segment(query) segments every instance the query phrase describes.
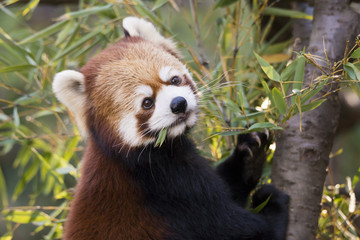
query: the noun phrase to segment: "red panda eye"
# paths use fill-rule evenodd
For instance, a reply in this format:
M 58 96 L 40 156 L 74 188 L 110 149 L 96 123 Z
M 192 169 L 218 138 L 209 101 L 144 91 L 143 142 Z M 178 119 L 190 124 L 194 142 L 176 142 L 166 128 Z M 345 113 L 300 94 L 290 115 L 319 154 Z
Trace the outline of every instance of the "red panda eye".
M 176 76 L 172 77 L 172 79 L 170 81 L 171 84 L 174 85 L 179 85 L 181 83 L 181 79 L 177 76 Z
M 150 98 L 146 98 L 143 100 L 142 107 L 147 110 L 152 108 L 153 106 L 153 100 Z

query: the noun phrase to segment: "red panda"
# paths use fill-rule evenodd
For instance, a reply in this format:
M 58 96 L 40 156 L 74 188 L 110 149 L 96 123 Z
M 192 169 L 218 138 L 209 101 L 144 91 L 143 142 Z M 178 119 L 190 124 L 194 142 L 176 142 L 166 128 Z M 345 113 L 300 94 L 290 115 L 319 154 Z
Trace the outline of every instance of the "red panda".
M 83 159 L 81 174 L 65 225 L 64 240 L 100 239 L 145 240 L 181 240 L 274 239 L 284 239 L 288 220 L 287 210 L 289 198 L 286 194 L 269 185 L 264 186 L 254 194 L 253 204 L 260 204 L 271 196 L 269 201 L 260 214 L 254 214 L 244 209 L 246 199 L 260 177 L 258 173 L 253 176 L 248 176 L 247 167 L 261 168 L 265 158 L 264 154 L 267 142 L 266 134 L 262 133 L 239 135 L 237 146 L 231 156 L 214 170 L 207 163 L 197 152 L 191 141 L 186 137 L 188 130 L 195 125 L 199 103 L 196 85 L 184 64 L 174 42 L 161 36 L 150 22 L 134 17 L 128 17 L 123 20 L 125 38 L 92 58 L 80 71 L 66 70 L 54 75 L 53 89 L 58 99 L 68 107 L 74 114 L 81 133 L 87 140 L 87 146 Z M 162 146 L 155 146 L 156 138 L 166 128 L 166 139 Z

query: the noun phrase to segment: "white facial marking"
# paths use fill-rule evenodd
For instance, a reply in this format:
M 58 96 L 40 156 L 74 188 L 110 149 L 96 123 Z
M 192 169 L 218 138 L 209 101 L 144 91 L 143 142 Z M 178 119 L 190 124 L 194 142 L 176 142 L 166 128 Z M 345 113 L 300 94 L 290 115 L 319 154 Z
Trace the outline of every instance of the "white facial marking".
M 142 86 L 138 86 L 136 89 L 136 94 L 146 96 L 144 97 L 148 97 L 152 96 L 153 92 L 152 88 L 150 86 L 144 85 L 140 85 Z
M 138 132 L 137 120 L 133 114 L 129 114 L 125 116 L 124 116 L 120 122 L 119 125 L 118 130 L 120 135 L 126 142 L 129 146 L 134 147 L 150 144 L 156 140 L 155 138 L 149 138 L 143 139 L 142 134 Z
M 170 105 L 173 99 L 177 97 L 182 97 L 186 99 L 187 103 L 187 107 L 186 112 L 190 114 L 186 121 L 170 128 L 168 134 L 169 137 L 175 137 L 181 134 L 185 131 L 186 127 L 191 127 L 195 124 L 196 120 L 196 116 L 197 100 L 193 92 L 189 86 L 180 86 L 182 87 L 174 86 L 163 86 L 161 90 L 157 94 L 155 105 L 155 109 L 151 117 L 148 122 L 151 130 L 156 131 L 172 126 L 178 119 L 180 115 L 174 114 L 171 110 Z
M 166 67 L 162 67 L 159 72 L 159 76 L 162 81 L 167 82 L 173 77 L 175 76 L 179 76 L 183 74 L 178 71 L 179 70 L 173 69 L 173 68 L 169 66 L 164 66 Z

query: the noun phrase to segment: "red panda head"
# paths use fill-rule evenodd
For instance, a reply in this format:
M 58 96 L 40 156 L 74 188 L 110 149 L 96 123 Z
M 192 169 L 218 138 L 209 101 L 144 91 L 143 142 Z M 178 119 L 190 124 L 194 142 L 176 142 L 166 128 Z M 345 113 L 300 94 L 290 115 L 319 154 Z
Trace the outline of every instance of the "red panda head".
M 155 143 L 160 130 L 167 128 L 167 138 L 173 138 L 183 134 L 186 129 L 191 127 L 195 124 L 198 101 L 196 93 L 196 86 L 186 67 L 180 60 L 179 53 L 172 41 L 161 36 L 152 24 L 142 19 L 128 16 L 123 22 L 126 38 L 106 49 L 92 59 L 78 72 L 71 70 L 62 71 L 55 76 L 53 84 L 54 91 L 58 99 L 63 103 L 74 113 L 82 135 L 89 135 L 100 139 L 108 144 L 121 146 L 136 147 L 144 146 Z

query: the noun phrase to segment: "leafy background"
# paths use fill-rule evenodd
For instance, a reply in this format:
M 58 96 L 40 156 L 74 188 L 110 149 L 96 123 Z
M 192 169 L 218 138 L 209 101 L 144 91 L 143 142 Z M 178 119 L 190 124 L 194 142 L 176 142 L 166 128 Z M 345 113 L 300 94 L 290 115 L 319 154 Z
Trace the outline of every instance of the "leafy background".
M 196 1 L 182 2 L 171 0 L 143 1 L 139 0 L 121 2 L 82 0 L 77 4 L 54 7 L 39 6 L 39 1 L 33 0 L 21 5 L 14 0 L 0 3 L 0 192 L 0 240 L 17 239 L 61 239 L 65 219 L 81 165 L 80 160 L 84 146 L 72 115 L 56 100 L 51 88 L 52 79 L 56 72 L 66 69 L 79 69 L 90 57 L 122 37 L 121 21 L 125 16 L 132 15 L 144 17 L 153 22 L 163 34 L 176 40 L 184 56 L 185 61 L 199 87 L 201 98 L 201 111 L 198 125 L 192 132 L 192 136 L 199 146 L 199 150 L 215 164 L 229 155 L 234 143 L 234 135 L 245 132 L 268 129 L 275 133 L 284 127 L 287 120 L 296 114 L 313 110 L 323 102 L 326 98 L 311 99 L 325 85 L 334 82 L 341 84 L 341 89 L 348 94 L 358 94 L 360 75 L 359 64 L 360 50 L 352 46 L 342 61 L 326 70 L 331 73 L 314 80 L 311 86 L 304 88 L 302 84 L 305 62 L 316 65 L 322 60 L 305 52 L 292 53 L 292 40 L 284 34 L 292 27 L 294 17 L 311 20 L 312 16 L 291 10 L 277 8 L 265 1 L 252 1 L 251 6 L 245 1 Z M 322 239 L 347 238 L 357 238 L 356 218 L 359 212 L 354 189 L 359 177 L 358 165 L 360 129 L 358 126 L 350 135 L 340 136 L 332 157 L 340 157 L 353 164 L 343 171 L 349 178 L 341 177 L 340 185 L 330 171 L 328 185 L 324 188 L 323 209 L 319 224 L 318 237 Z M 271 158 L 275 145 L 273 145 L 263 176 L 263 181 L 269 181 Z M 287 23 L 278 28 L 274 28 L 274 21 L 279 17 L 287 17 Z

